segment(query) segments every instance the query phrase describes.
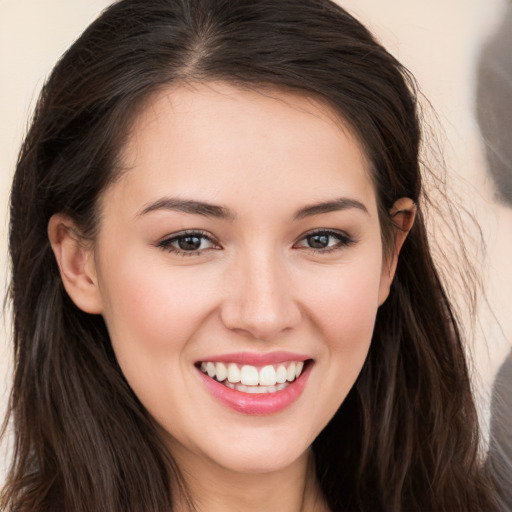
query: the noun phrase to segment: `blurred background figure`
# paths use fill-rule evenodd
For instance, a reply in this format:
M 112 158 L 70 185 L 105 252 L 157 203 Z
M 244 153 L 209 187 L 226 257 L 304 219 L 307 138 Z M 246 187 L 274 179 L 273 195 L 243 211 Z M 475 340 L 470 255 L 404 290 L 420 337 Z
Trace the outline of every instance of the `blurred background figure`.
M 488 171 L 493 183 L 496 201 L 506 208 L 512 208 L 512 33 L 512 5 L 508 4 L 505 9 L 502 21 L 495 32 L 483 45 L 478 64 L 477 75 L 476 114 L 484 144 Z M 491 408 L 490 462 L 501 468 L 504 473 L 512 474 L 512 351 L 502 364 L 494 383 Z M 505 300 L 508 311 L 512 314 L 512 301 Z M 508 504 L 512 511 L 512 491 L 507 498 Z M 511 260 L 509 252 L 507 259 Z

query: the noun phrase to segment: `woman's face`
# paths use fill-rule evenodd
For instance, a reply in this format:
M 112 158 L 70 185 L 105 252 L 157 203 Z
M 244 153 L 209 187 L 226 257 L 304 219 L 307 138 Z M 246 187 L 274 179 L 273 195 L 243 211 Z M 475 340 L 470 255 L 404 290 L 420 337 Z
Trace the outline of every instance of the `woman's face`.
M 260 93 L 215 83 L 170 89 L 156 96 L 137 118 L 122 156 L 125 171 L 103 196 L 100 230 L 94 249 L 94 282 L 116 356 L 130 386 L 162 430 L 176 460 L 204 462 L 239 472 L 277 471 L 297 461 L 339 408 L 360 371 L 369 348 L 377 309 L 387 296 L 391 277 L 388 264 L 384 264 L 375 193 L 360 145 L 328 107 L 298 94 L 278 92 Z

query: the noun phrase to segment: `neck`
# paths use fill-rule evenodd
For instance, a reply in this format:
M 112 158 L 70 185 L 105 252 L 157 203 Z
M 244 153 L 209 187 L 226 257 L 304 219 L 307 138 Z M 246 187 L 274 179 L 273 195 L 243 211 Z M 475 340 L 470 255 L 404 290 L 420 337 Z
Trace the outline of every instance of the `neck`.
M 316 479 L 312 454 L 308 451 L 290 466 L 270 473 L 237 473 L 221 467 L 211 461 L 197 461 L 189 454 L 184 458 L 174 455 L 182 476 L 186 490 L 194 505 L 190 505 L 178 488 L 174 488 L 174 509 L 178 512 L 233 512 L 237 511 L 254 512 L 263 510 L 285 512 L 329 512 L 323 498 Z

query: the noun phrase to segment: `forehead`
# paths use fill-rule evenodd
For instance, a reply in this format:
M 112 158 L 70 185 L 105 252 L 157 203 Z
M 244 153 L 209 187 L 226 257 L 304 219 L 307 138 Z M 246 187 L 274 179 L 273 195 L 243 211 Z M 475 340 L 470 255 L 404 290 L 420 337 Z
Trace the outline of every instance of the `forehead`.
M 326 195 L 342 195 L 346 192 L 362 196 L 373 203 L 373 187 L 366 158 L 358 141 L 341 117 L 324 102 L 297 92 L 266 88 L 255 90 L 235 87 L 224 83 L 185 84 L 160 91 L 149 99 L 134 120 L 127 142 L 121 154 L 122 166 L 126 171 L 122 181 L 125 187 L 136 185 L 139 196 L 169 193 L 176 196 L 193 194 L 201 199 L 222 202 L 224 193 L 243 192 L 244 199 L 261 199 L 267 194 L 276 193 L 276 188 L 299 201 L 311 202 L 324 200 Z

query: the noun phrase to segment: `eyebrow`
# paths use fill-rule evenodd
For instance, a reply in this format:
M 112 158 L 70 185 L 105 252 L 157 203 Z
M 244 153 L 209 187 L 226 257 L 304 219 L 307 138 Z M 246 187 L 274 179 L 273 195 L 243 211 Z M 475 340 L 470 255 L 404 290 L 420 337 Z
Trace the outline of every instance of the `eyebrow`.
M 141 216 L 157 210 L 170 210 L 184 213 L 231 220 L 235 219 L 236 215 L 226 207 L 221 206 L 202 201 L 165 197 L 158 200 L 145 206 L 137 216 Z M 350 209 L 358 209 L 368 214 L 369 213 L 365 205 L 361 202 L 354 199 L 341 197 L 336 199 L 318 203 L 304 207 L 297 211 L 294 216 L 294 220 L 299 220 L 304 218 L 322 214 Z
M 299 220 L 308 217 L 332 212 L 350 209 L 357 209 L 362 211 L 367 214 L 369 213 L 365 205 L 360 201 L 350 198 L 341 197 L 333 200 L 317 203 L 300 209 L 294 216 L 295 220 Z
M 162 198 L 144 207 L 141 212 L 136 215 L 141 216 L 157 210 L 170 210 L 179 212 L 223 219 L 234 219 L 235 215 L 228 209 L 224 207 L 201 201 L 181 199 L 177 198 Z

